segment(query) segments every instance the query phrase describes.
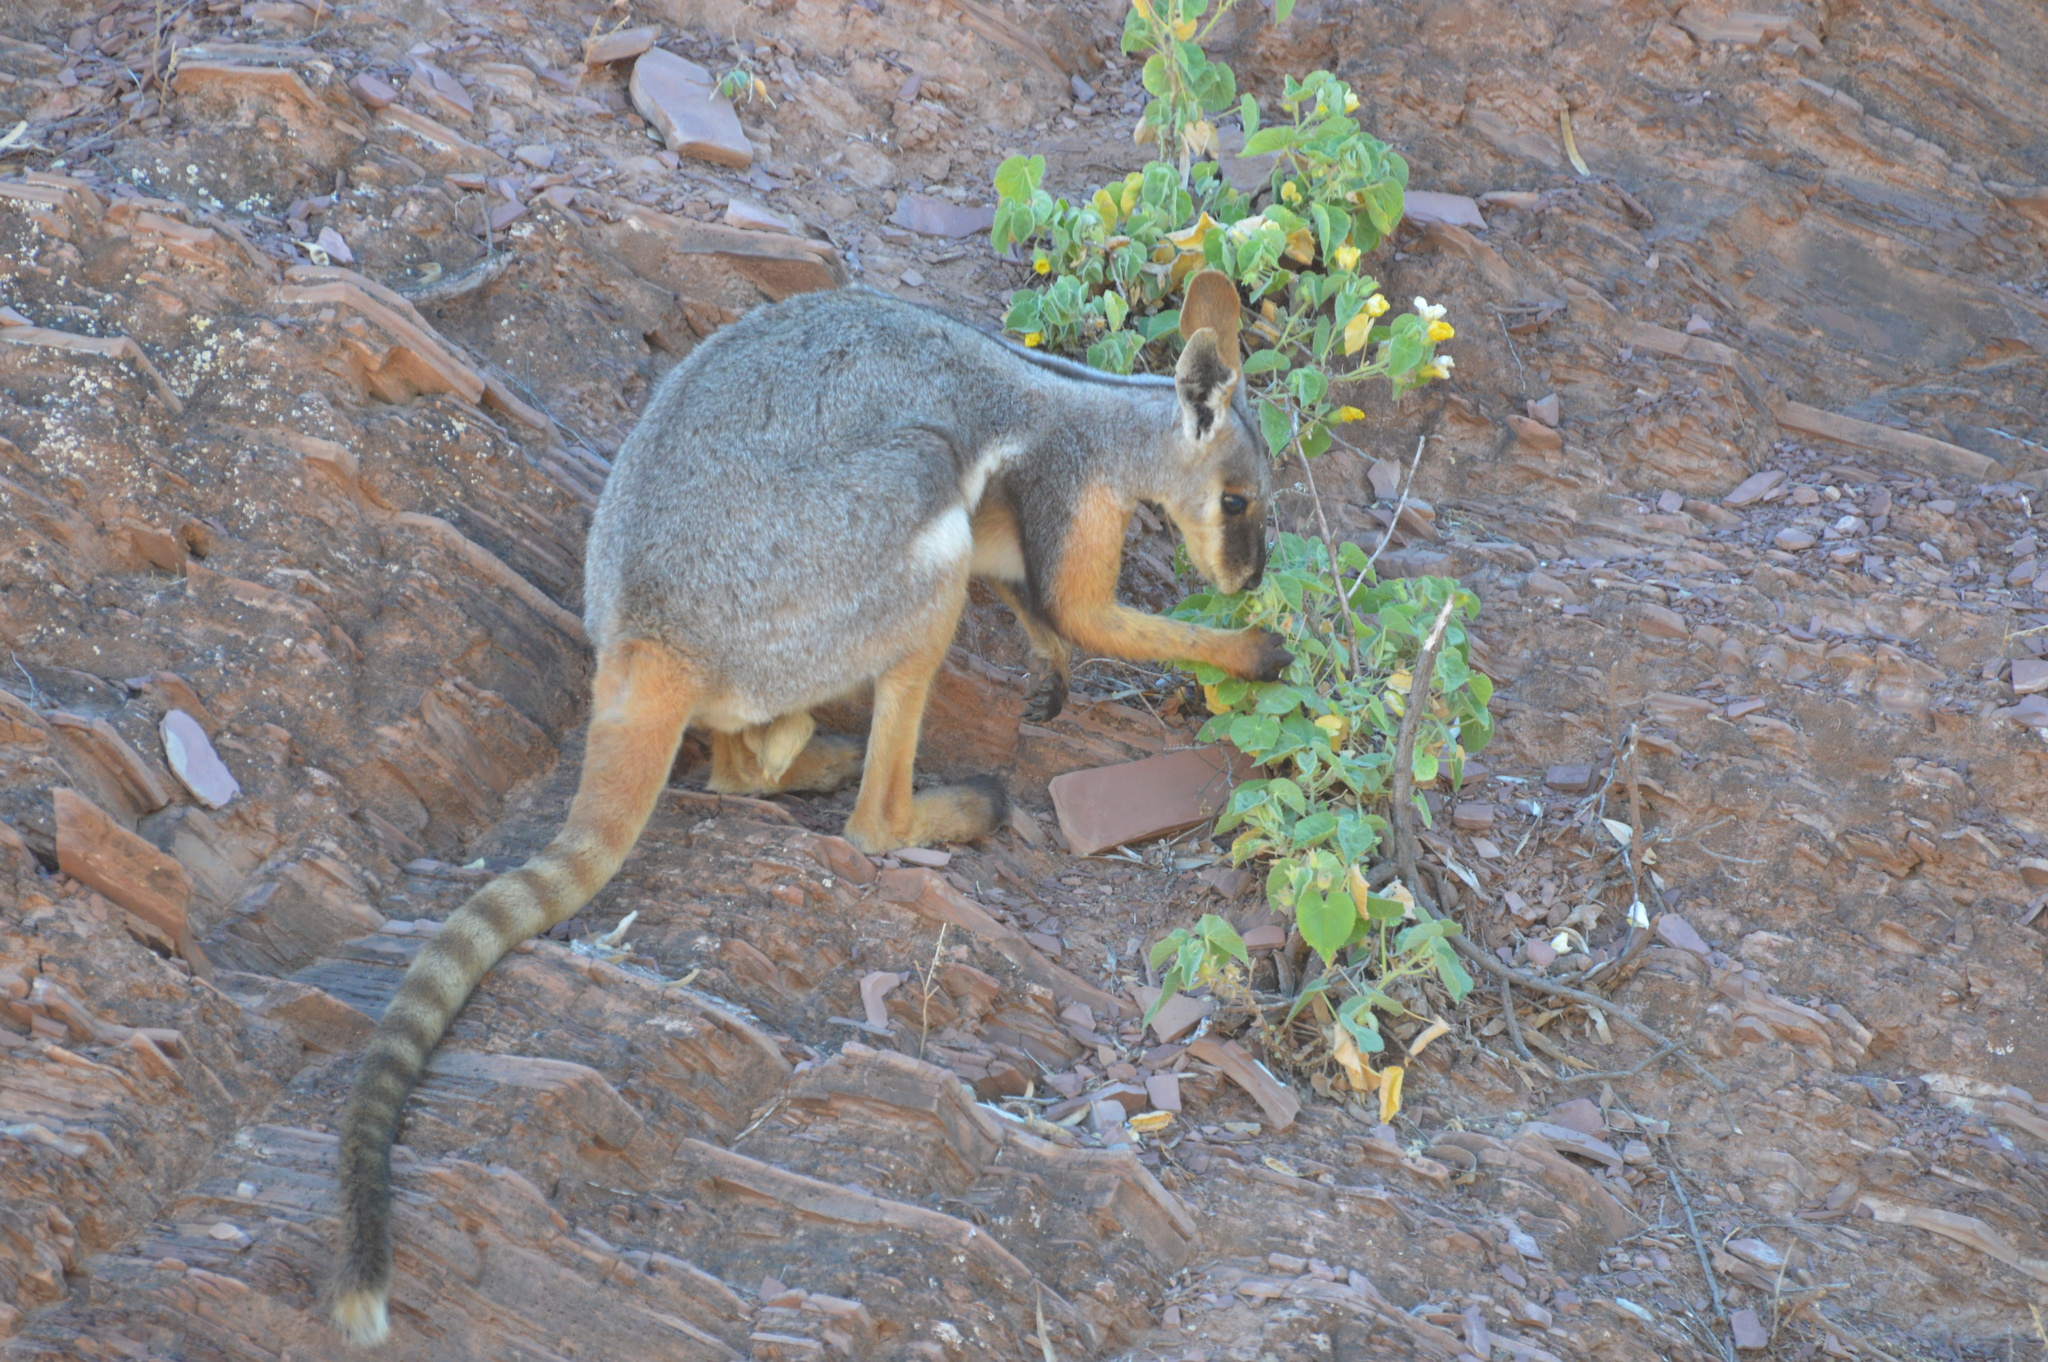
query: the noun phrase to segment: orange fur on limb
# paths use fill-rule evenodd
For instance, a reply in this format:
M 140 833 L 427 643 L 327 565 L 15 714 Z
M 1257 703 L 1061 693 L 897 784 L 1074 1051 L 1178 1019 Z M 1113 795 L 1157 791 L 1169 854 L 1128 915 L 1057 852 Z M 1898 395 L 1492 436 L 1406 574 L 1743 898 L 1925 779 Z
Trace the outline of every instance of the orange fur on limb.
M 1097 486 L 1083 493 L 1063 541 L 1051 591 L 1051 612 L 1059 632 L 1083 648 L 1111 656 L 1140 661 L 1182 659 L 1206 662 L 1244 679 L 1273 679 L 1288 660 L 1276 637 L 1261 630 L 1225 630 L 1162 618 L 1118 603 L 1114 595 L 1121 564 L 1123 542 L 1131 508 L 1110 488 Z

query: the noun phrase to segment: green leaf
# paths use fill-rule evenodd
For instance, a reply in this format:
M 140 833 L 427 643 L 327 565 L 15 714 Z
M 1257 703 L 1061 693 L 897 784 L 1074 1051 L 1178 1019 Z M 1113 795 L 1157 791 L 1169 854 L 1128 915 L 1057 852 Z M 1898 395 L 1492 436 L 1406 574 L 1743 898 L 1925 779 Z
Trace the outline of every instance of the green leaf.
M 1007 158 L 998 168 L 994 182 L 999 196 L 1009 199 L 1027 199 L 1036 192 L 1043 178 L 1047 162 L 1043 156 L 1024 157 L 1020 155 Z
M 1240 119 L 1244 134 L 1248 138 L 1256 134 L 1259 128 L 1260 117 L 1258 104 L 1253 96 L 1247 94 L 1242 97 L 1240 105 Z
M 1276 861 L 1271 866 L 1268 873 L 1266 887 L 1268 902 L 1277 910 L 1284 912 L 1292 910 L 1295 900 L 1295 894 L 1292 884 L 1290 869 L 1287 863 Z
M 1253 157 L 1278 151 L 1288 146 L 1296 130 L 1284 124 L 1277 124 L 1271 127 L 1261 129 L 1254 133 L 1248 133 L 1241 157 Z
M 1401 921 L 1407 911 L 1407 906 L 1398 899 L 1368 893 L 1366 906 L 1368 917 L 1376 923 L 1388 924 Z
M 1154 969 L 1159 968 L 1165 960 L 1177 953 L 1181 947 L 1189 937 L 1189 933 L 1183 927 L 1170 933 L 1152 946 L 1149 956 L 1149 962 Z
M 1249 967 L 1248 952 L 1240 935 L 1227 920 L 1216 914 L 1206 914 L 1198 921 L 1197 929 L 1212 951 L 1220 952 Z
M 1135 324 L 1133 328 L 1143 332 L 1148 342 L 1178 330 L 1180 313 L 1178 309 L 1167 309 Z
M 1259 697 L 1254 712 L 1261 715 L 1286 715 L 1301 707 L 1306 701 L 1301 691 L 1287 685 L 1275 683 L 1265 687 Z
M 1268 788 L 1277 802 L 1299 814 L 1305 812 L 1307 807 L 1307 797 L 1299 785 L 1293 780 L 1283 777 L 1270 780 Z
M 1369 995 L 1361 994 L 1350 998 L 1338 1009 L 1337 1020 L 1362 1051 L 1376 1054 L 1384 1051 L 1384 1040 L 1379 1030 L 1378 1019 L 1372 1008 Z
M 1256 758 L 1276 745 L 1280 736 L 1280 721 L 1277 717 L 1245 715 L 1238 718 L 1231 726 L 1230 741 L 1242 751 Z
M 1258 411 L 1262 433 L 1270 450 L 1276 455 L 1285 450 L 1292 436 L 1292 424 L 1290 419 L 1280 407 L 1269 399 L 1260 399 Z
M 1333 834 L 1337 827 L 1337 815 L 1327 808 L 1318 808 L 1297 821 L 1290 834 L 1298 847 L 1312 846 Z
M 1287 21 L 1297 0 L 1275 0 L 1274 15 L 1274 21 L 1276 25 Z
M 1005 330 L 1023 335 L 1042 330 L 1042 300 L 1040 295 L 1030 290 L 1018 290 L 1012 296 L 1011 306 L 1004 319 Z
M 1155 37 L 1152 25 L 1134 5 L 1126 14 L 1124 28 L 1121 40 L 1121 50 L 1127 54 L 1134 54 L 1155 45 Z
M 1143 88 L 1154 97 L 1162 98 L 1166 96 L 1171 88 L 1165 59 L 1162 55 L 1156 53 L 1147 59 L 1143 66 L 1141 77 Z
M 1289 375 L 1288 385 L 1304 408 L 1312 407 L 1322 400 L 1328 389 L 1328 379 L 1321 371 L 1307 366 L 1295 370 Z
M 1103 294 L 1105 316 L 1109 329 L 1113 331 L 1120 330 L 1128 312 L 1128 304 L 1121 295 L 1113 292 Z
M 1276 349 L 1263 349 L 1255 352 L 1246 358 L 1242 366 L 1242 373 L 1246 376 L 1254 376 L 1287 368 L 1290 362 L 1284 353 Z
M 1332 964 L 1348 937 L 1357 914 L 1348 894 L 1341 887 L 1326 895 L 1312 890 L 1301 895 L 1296 902 L 1296 922 L 1304 940 L 1323 957 L 1326 965 Z
M 1461 1003 L 1474 989 L 1474 981 L 1459 959 L 1455 950 L 1447 941 L 1438 940 L 1431 943 L 1431 950 L 1439 977 L 1454 1004 Z

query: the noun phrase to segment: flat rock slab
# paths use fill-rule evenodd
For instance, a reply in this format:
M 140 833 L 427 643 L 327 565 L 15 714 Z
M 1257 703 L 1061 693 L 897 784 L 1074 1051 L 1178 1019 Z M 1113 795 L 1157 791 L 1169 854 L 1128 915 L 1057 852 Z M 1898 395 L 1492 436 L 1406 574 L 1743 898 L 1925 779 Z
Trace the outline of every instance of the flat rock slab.
M 182 942 L 187 932 L 186 914 L 192 891 L 191 881 L 181 864 L 120 825 L 89 800 L 68 788 L 53 789 L 58 860 L 62 872 L 93 888 L 174 940 Z
M 202 803 L 213 809 L 223 808 L 241 792 L 238 782 L 216 753 L 204 729 L 195 718 L 181 709 L 173 709 L 165 715 L 159 726 L 167 761 L 174 775 Z
M 988 230 L 993 226 L 994 207 L 958 204 L 935 196 L 911 193 L 900 196 L 889 220 L 892 224 L 921 235 L 949 238 L 966 238 Z
M 1227 744 L 1171 752 L 1142 760 L 1063 774 L 1048 783 L 1062 831 L 1074 855 L 1089 855 L 1114 846 L 1183 831 L 1219 814 L 1232 788 L 1252 770 L 1249 761 Z
M 1299 1098 L 1237 1042 L 1203 1038 L 1190 1043 L 1187 1053 L 1195 1059 L 1213 1065 L 1249 1094 L 1259 1105 L 1276 1131 L 1285 1131 L 1294 1124 L 1301 1105 Z
M 730 102 L 715 95 L 713 78 L 705 68 L 661 49 L 650 49 L 636 59 L 628 91 L 635 109 L 660 133 L 666 146 L 675 153 L 743 170 L 751 166 L 754 154 Z
M 1409 190 L 1404 196 L 1403 215 L 1407 221 L 1420 227 L 1438 223 L 1485 230 L 1488 226 L 1476 201 L 1468 196 L 1438 192 Z

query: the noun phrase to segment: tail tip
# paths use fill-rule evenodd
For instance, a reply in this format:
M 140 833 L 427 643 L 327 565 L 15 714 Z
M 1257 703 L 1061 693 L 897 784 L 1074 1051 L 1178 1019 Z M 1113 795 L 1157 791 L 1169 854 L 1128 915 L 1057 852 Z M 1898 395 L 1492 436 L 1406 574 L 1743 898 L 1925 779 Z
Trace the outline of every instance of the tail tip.
M 384 1289 L 360 1288 L 343 1292 L 336 1299 L 330 1313 L 333 1324 L 352 1344 L 362 1347 L 374 1346 L 385 1341 L 389 1333 L 387 1298 Z
M 1005 786 L 998 777 L 982 776 L 917 795 L 915 801 L 914 840 L 919 844 L 936 841 L 959 842 L 977 841 L 995 831 L 1008 816 L 1009 802 Z

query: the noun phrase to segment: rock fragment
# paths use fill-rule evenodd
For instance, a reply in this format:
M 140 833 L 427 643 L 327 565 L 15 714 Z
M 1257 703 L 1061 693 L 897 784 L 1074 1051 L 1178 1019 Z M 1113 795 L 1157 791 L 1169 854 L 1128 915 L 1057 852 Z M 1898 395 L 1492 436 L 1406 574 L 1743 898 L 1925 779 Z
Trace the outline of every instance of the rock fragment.
M 1248 766 L 1241 754 L 1223 744 L 1168 753 L 1138 761 L 1055 776 L 1048 786 L 1064 834 L 1074 855 L 1089 855 L 1110 847 L 1182 831 L 1215 816 Z
M 167 762 L 175 776 L 202 804 L 215 809 L 224 807 L 240 793 L 239 783 L 219 757 L 201 724 L 183 709 L 173 709 L 165 715 L 159 726 Z
M 741 170 L 751 167 L 754 153 L 730 101 L 716 96 L 714 78 L 701 66 L 660 49 L 649 49 L 636 59 L 628 91 L 635 109 L 657 130 L 669 151 Z
M 936 196 L 912 193 L 901 195 L 889 220 L 894 225 L 921 235 L 946 238 L 967 238 L 989 230 L 994 220 L 993 206 L 960 204 Z

